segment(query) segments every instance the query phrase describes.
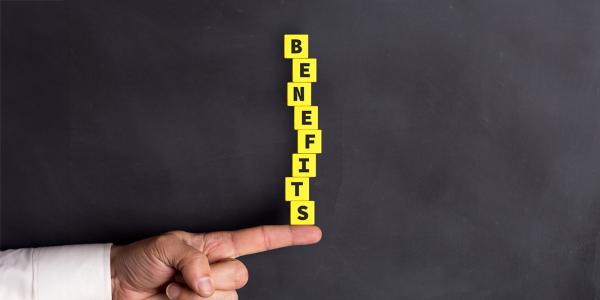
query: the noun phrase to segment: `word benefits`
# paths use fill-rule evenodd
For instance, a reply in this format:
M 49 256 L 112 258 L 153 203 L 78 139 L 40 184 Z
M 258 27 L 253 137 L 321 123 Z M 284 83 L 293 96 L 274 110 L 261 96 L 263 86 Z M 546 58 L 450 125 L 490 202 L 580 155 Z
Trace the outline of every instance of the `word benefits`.
M 318 107 L 312 105 L 311 84 L 317 81 L 317 59 L 308 57 L 308 34 L 284 34 L 284 59 L 292 59 L 292 82 L 287 82 L 287 105 L 294 108 L 294 128 L 297 132 L 297 153 L 292 154 L 292 177 L 285 177 L 285 199 L 290 202 L 290 225 L 313 225 L 315 221 L 315 202 L 310 200 L 309 191 L 309 179 L 316 177 L 316 154 L 320 154 L 322 150 L 322 133 L 318 126 Z

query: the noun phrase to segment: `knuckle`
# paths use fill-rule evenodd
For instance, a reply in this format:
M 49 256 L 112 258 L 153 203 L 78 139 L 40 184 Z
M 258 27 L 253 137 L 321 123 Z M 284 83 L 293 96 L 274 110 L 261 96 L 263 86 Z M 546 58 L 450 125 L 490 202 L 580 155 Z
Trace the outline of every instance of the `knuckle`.
M 198 251 L 190 249 L 184 256 L 179 263 L 180 268 L 183 270 L 184 269 L 191 271 L 195 273 L 206 273 L 210 272 L 210 269 L 207 257 L 202 253 Z
M 164 234 L 151 238 L 150 242 L 150 246 L 145 249 L 151 256 L 155 256 L 165 262 L 170 261 L 169 252 L 170 246 L 175 242 L 174 237 L 166 234 Z
M 269 250 L 273 249 L 272 244 L 272 242 L 269 235 L 266 232 L 266 226 L 262 225 L 260 227 L 263 239 L 264 246 L 265 250 Z
M 202 252 L 198 251 L 194 251 L 190 253 L 189 257 L 190 261 L 197 261 L 208 264 L 208 258 Z
M 222 244 L 226 242 L 230 239 L 230 234 L 226 232 L 211 232 L 213 233 L 206 234 L 205 236 L 206 242 L 213 245 L 213 246 Z
M 230 232 L 212 232 L 204 236 L 203 252 L 208 253 L 220 253 L 222 257 L 227 257 L 232 258 L 238 256 L 234 249 L 233 244 L 233 238 Z

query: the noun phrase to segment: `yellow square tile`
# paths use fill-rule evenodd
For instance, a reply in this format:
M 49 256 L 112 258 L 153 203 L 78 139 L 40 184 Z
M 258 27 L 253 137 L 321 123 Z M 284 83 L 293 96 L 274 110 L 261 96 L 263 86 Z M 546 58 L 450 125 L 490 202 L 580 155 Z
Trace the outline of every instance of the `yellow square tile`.
M 295 106 L 294 109 L 294 129 L 297 130 L 318 129 L 318 106 Z
M 287 106 L 311 106 L 311 83 L 305 83 L 287 82 Z
M 290 201 L 290 225 L 315 225 L 315 201 Z
M 309 178 L 305 178 L 285 177 L 285 201 L 309 200 Z
M 298 153 L 313 153 L 318 154 L 322 153 L 322 130 L 298 130 Z
M 306 58 L 302 59 L 293 59 L 292 64 L 292 82 L 317 82 L 317 59 L 313 58 Z
M 316 154 L 307 154 L 293 153 L 292 156 L 292 177 L 316 177 Z
M 308 41 L 309 37 L 308 34 L 284 34 L 284 58 L 289 59 L 308 58 L 308 54 L 309 46 Z

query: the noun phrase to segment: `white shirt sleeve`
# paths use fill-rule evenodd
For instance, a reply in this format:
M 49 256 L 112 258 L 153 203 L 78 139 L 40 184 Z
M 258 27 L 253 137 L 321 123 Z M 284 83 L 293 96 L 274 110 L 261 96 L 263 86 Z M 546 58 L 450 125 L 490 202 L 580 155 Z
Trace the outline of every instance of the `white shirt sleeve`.
M 81 245 L 23 249 L 0 251 L 0 299 L 5 300 L 111 300 L 110 253 L 111 244 L 95 244 L 93 245 Z

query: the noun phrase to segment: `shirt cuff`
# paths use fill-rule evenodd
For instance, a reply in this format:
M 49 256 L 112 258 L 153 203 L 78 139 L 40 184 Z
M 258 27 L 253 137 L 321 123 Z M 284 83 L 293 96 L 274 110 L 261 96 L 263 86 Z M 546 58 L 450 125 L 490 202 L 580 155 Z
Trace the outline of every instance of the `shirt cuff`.
M 33 252 L 33 288 L 35 300 L 111 300 L 110 251 L 112 244 L 93 244 L 91 245 L 82 245 L 36 248 Z

